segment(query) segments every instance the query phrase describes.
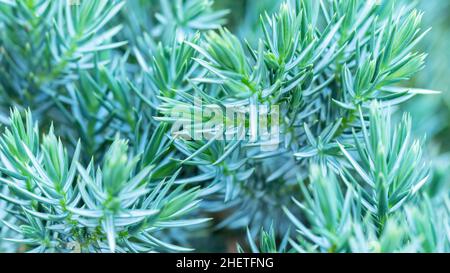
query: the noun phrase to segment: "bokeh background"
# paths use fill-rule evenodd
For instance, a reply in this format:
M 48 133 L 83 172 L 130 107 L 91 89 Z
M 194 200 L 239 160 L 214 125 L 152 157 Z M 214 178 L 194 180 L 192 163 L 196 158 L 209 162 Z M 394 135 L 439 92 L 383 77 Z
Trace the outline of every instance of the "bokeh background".
M 429 54 L 426 63 L 425 69 L 418 74 L 411 83 L 412 86 L 440 91 L 442 94 L 435 96 L 423 96 L 417 97 L 405 105 L 405 110 L 409 112 L 413 115 L 414 129 L 417 136 L 426 135 L 427 148 L 425 150 L 433 163 L 434 169 L 434 181 L 429 185 L 430 191 L 436 194 L 443 191 L 442 187 L 448 188 L 450 184 L 450 0 L 420 0 L 417 7 L 424 12 L 424 29 L 431 27 L 432 29 L 421 44 L 423 50 Z

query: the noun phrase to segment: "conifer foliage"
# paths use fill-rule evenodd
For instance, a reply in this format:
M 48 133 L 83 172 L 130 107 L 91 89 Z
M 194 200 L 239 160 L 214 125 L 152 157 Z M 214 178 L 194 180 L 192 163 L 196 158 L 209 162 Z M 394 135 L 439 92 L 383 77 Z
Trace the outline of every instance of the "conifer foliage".
M 410 115 L 402 112 L 401 105 L 413 97 L 434 96 L 436 92 L 412 87 L 409 80 L 424 68 L 426 53 L 420 51 L 418 45 L 428 32 L 421 24 L 423 14 L 407 1 L 317 0 L 264 1 L 277 8 L 264 10 L 257 21 L 255 14 L 261 12 L 248 3 L 243 20 L 230 21 L 230 12 L 210 0 L 78 0 L 0 0 L 0 121 L 3 125 L 0 140 L 0 252 L 111 252 L 130 253 L 206 251 L 227 251 L 231 247 L 240 252 L 450 252 L 450 191 L 444 186 L 439 194 L 432 191 L 434 172 L 423 135 L 416 135 Z M 205 125 L 212 121 L 211 104 L 218 109 L 251 109 L 231 128 L 243 132 L 244 138 L 230 138 Z M 254 138 L 255 126 L 261 119 L 252 109 L 278 109 L 279 113 L 264 121 L 277 135 L 276 139 Z M 187 117 L 199 110 L 208 112 L 196 125 L 173 129 Z M 186 137 L 187 128 L 199 137 Z M 229 115 L 222 119 L 229 126 Z

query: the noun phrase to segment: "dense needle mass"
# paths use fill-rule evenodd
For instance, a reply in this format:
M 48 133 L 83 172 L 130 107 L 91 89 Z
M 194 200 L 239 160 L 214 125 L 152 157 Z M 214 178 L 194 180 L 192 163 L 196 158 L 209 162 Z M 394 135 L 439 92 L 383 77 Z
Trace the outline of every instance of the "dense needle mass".
M 425 67 L 426 54 L 418 47 L 429 32 L 422 24 L 423 13 L 407 1 L 319 0 L 243 1 L 246 15 L 239 19 L 221 6 L 233 5 L 226 1 L 194 0 L 155 1 L 123 0 L 0 0 L 0 122 L 4 124 L 0 140 L 0 252 L 179 252 L 197 251 L 282 252 L 450 252 L 450 201 L 448 182 L 441 182 L 426 141 L 407 112 L 400 118 L 404 103 L 414 97 L 417 101 L 440 94 L 415 85 L 410 80 Z M 208 267 L 207 261 L 184 261 L 182 267 Z M 265 139 L 262 129 L 270 130 L 271 136 Z

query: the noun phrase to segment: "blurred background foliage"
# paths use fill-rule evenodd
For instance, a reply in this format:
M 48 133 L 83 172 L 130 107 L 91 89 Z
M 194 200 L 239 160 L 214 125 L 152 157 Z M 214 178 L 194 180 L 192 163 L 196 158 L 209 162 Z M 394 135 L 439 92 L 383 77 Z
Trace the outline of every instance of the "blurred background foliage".
M 442 92 L 437 96 L 432 96 L 418 97 L 404 105 L 405 110 L 411 113 L 413 118 L 416 134 L 427 134 L 428 154 L 433 162 L 434 170 L 434 180 L 429 186 L 430 194 L 436 194 L 444 187 L 448 188 L 450 185 L 450 15 L 450 1 L 434 0 L 419 0 L 418 7 L 425 12 L 424 19 L 424 26 L 433 28 L 427 36 L 426 36 L 421 45 L 424 51 L 428 53 L 425 69 L 416 75 L 411 85 Z

